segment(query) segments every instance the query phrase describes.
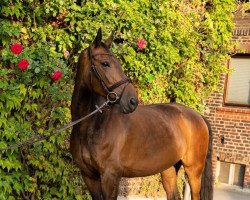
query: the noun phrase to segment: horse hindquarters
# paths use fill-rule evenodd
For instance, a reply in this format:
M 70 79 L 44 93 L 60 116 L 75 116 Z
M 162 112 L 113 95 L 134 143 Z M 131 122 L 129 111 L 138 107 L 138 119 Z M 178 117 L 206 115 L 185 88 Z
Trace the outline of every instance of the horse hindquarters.
M 192 121 L 189 120 L 190 127 L 188 143 L 189 151 L 188 149 L 185 155 L 182 159 L 182 164 L 183 162 L 184 169 L 188 177 L 189 184 L 190 184 L 192 200 L 200 200 L 201 182 L 202 175 L 203 171 L 205 168 L 206 159 L 208 151 L 209 143 L 209 129 L 206 122 L 201 116 L 197 115 L 193 115 L 192 120 Z M 208 199 L 211 200 L 213 199 Z

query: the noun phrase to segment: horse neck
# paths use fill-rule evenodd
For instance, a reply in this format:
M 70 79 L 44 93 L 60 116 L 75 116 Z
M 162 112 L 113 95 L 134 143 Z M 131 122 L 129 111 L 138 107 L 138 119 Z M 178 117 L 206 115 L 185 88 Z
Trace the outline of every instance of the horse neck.
M 71 110 L 72 120 L 76 120 L 88 114 L 94 110 L 95 109 L 95 105 L 100 105 L 104 102 L 104 98 L 96 94 L 84 84 L 83 79 L 83 66 L 80 66 L 84 63 L 78 63 L 77 72 L 76 76 L 74 89 L 72 97 L 71 106 Z
M 83 75 L 86 74 L 86 69 L 88 69 L 90 64 L 91 63 L 87 62 L 88 58 L 88 54 L 86 48 L 80 56 L 79 61 L 77 66 L 77 70 L 74 89 L 71 104 L 71 110 L 72 120 L 74 121 L 84 116 L 85 116 L 91 112 L 95 109 L 96 109 L 96 105 L 100 106 L 105 100 L 106 99 L 96 94 L 90 89 L 88 88 L 84 82 L 84 77 L 85 79 L 87 77 Z M 87 128 L 96 118 L 93 116 L 82 122 L 81 123 Z M 95 116 L 97 115 L 96 113 Z M 102 116 L 104 115 L 103 113 Z

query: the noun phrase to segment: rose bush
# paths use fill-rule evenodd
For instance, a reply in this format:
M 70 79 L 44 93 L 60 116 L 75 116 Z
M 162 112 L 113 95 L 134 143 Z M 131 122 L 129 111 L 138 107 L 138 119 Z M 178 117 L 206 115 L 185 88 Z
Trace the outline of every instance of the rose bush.
M 11 47 L 11 52 L 17 55 L 21 53 L 23 49 L 21 44 L 19 43 L 14 43 L 16 44 L 12 44 Z
M 19 69 L 22 71 L 26 70 L 28 68 L 29 64 L 29 62 L 25 59 L 21 59 L 18 64 Z
M 57 70 L 51 75 L 52 80 L 57 81 L 55 80 L 59 80 L 62 76 L 62 75 L 61 71 Z
M 137 39 L 137 45 L 138 49 L 145 49 L 147 44 L 147 42 L 143 39 L 139 38 L 141 39 Z
M 57 127 L 70 121 L 69 104 L 70 106 L 72 79 L 70 69 L 60 53 L 56 52 L 51 44 L 44 42 L 34 42 L 24 45 L 14 42 L 10 47 L 7 43 L 1 48 L 0 77 L 0 147 L 5 147 L 11 144 L 23 141 L 37 134 L 47 135 Z M 72 166 L 72 160 L 68 152 L 68 146 L 64 141 L 69 132 L 65 132 L 60 135 L 51 137 L 49 140 L 34 144 L 28 147 L 23 147 L 9 151 L 0 151 L 0 200 L 23 199 L 74 199 L 85 198 L 82 194 L 82 186 L 79 179 L 78 173 Z M 22 36 L 18 34 L 17 37 L 22 41 Z M 14 27 L 5 31 L 15 30 Z

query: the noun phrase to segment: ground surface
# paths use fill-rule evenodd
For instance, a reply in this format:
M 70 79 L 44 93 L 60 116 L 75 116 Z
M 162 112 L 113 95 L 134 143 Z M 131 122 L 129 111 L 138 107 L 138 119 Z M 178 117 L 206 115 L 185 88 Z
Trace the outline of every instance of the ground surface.
M 222 186 L 215 188 L 214 196 L 214 200 L 250 200 L 250 190 L 245 191 L 247 190 L 232 189 Z
M 216 188 L 215 186 L 214 196 L 214 200 L 250 200 L 250 190 L 244 190 L 232 188 L 227 187 L 223 186 L 217 186 Z M 166 200 L 166 198 L 151 198 L 133 197 L 126 197 L 128 198 L 123 197 L 119 197 L 118 200 Z

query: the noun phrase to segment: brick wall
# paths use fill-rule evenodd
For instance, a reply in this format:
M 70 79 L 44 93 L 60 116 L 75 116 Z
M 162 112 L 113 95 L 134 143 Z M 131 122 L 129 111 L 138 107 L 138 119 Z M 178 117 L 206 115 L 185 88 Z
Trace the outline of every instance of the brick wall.
M 209 109 L 207 115 L 208 118 L 211 123 L 213 132 L 214 161 L 213 169 L 215 175 L 216 165 L 216 160 L 246 165 L 244 183 L 244 187 L 250 188 L 250 109 L 246 108 L 230 107 L 223 107 L 223 93 L 217 92 L 210 97 L 208 105 L 209 105 Z M 224 80 L 222 77 L 222 82 Z
M 242 14 L 242 12 L 240 11 L 235 14 L 235 27 L 233 39 L 237 41 L 238 43 L 238 51 L 242 51 L 244 53 L 250 53 L 250 12 Z
M 250 111 L 249 107 L 224 106 L 224 94 L 223 89 L 225 85 L 226 75 L 222 75 L 221 78 L 220 85 L 219 85 L 222 89 L 220 92 L 216 92 L 211 95 L 208 101 L 208 108 L 206 116 L 207 116 L 212 126 L 213 132 L 214 158 L 213 166 L 214 174 L 215 176 L 216 164 L 216 160 L 246 165 L 243 188 L 250 188 Z M 241 12 L 235 14 L 235 26 L 234 35 L 233 39 L 238 42 L 237 48 L 237 52 L 250 54 L 250 13 L 246 13 L 242 15 Z

